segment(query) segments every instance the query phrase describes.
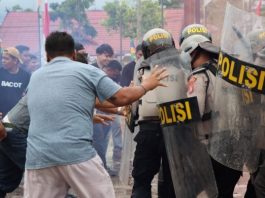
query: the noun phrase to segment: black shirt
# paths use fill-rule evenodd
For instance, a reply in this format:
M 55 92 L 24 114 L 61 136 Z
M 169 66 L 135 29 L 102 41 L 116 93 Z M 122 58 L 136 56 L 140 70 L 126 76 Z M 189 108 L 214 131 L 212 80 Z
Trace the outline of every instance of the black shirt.
M 133 80 L 134 72 L 135 67 L 136 63 L 137 62 L 133 61 L 124 66 L 124 68 L 123 68 L 121 77 L 120 84 L 122 87 L 127 86 L 129 86 L 132 80 Z
M 18 73 L 14 74 L 9 73 L 6 69 L 2 68 L 0 68 L 0 112 L 2 112 L 4 117 L 5 116 L 7 112 L 13 108 L 23 95 L 28 85 L 30 78 L 30 74 L 20 68 L 19 69 Z

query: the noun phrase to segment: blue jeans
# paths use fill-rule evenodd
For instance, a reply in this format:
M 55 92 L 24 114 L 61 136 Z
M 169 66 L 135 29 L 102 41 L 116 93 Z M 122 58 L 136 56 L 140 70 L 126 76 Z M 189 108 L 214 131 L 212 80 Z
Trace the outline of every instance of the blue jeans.
M 108 146 L 111 133 L 112 131 L 113 142 L 114 146 L 113 155 L 112 159 L 117 161 L 120 160 L 121 156 L 122 144 L 122 140 L 121 131 L 120 120 L 119 116 L 116 116 L 114 120 L 108 125 L 98 124 L 94 124 L 93 135 L 93 144 L 95 149 L 102 160 L 105 168 L 107 168 L 106 158 L 106 154 Z
M 116 116 L 114 121 L 112 122 L 111 127 L 112 136 L 113 144 L 113 154 L 112 158 L 114 162 L 115 161 L 120 162 L 121 160 L 122 144 L 122 133 L 120 120 L 120 116 Z
M 24 170 L 26 154 L 27 139 L 27 135 L 26 133 L 22 133 L 14 129 L 13 131 L 9 132 L 8 132 L 7 136 L 4 140 L 0 142 L 0 198 L 4 198 L 6 194 L 7 193 L 11 192 L 17 188 L 21 182 Z

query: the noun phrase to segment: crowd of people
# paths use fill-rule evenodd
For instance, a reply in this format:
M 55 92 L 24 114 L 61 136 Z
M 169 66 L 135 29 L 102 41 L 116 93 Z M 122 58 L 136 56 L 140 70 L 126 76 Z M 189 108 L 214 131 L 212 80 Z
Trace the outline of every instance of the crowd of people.
M 22 45 L 4 48 L 1 55 L 2 59 L 0 71 L 0 116 L 2 121 L 0 125 L 0 198 L 3 198 L 18 187 L 24 175 L 24 198 L 57 198 L 74 197 L 68 193 L 70 188 L 79 198 L 110 198 L 115 197 L 111 176 L 119 175 L 123 146 L 123 127 L 122 122 L 126 116 L 134 119 L 134 124 L 140 126 L 135 137 L 136 147 L 134 155 L 132 175 L 134 180 L 131 198 L 151 198 L 151 184 L 156 174 L 159 174 L 158 196 L 162 198 L 182 197 L 186 198 L 205 197 L 232 198 L 235 186 L 239 179 L 245 166 L 250 165 L 249 161 L 237 161 L 229 155 L 223 155 L 227 151 L 231 154 L 237 151 L 230 149 L 231 144 L 224 144 L 220 150 L 215 141 L 231 137 L 221 135 L 226 132 L 215 133 L 213 125 L 224 119 L 222 111 L 216 112 L 215 94 L 219 85 L 225 88 L 230 87 L 217 77 L 223 66 L 222 59 L 217 57 L 221 49 L 212 43 L 212 36 L 206 27 L 200 24 L 192 24 L 185 27 L 180 34 L 179 49 L 177 49 L 172 34 L 166 30 L 159 28 L 152 29 L 144 35 L 142 43 L 136 47 L 136 59 L 124 66 L 114 58 L 114 49 L 108 44 L 102 44 L 96 48 L 96 62 L 90 64 L 85 48 L 81 43 L 75 42 L 71 34 L 57 31 L 50 33 L 45 42 L 47 64 L 41 65 L 38 57 L 30 53 L 29 47 Z M 259 161 L 250 168 L 250 178 L 245 196 L 247 198 L 265 198 L 264 150 L 255 146 L 255 155 Z M 255 52 L 254 60 L 248 63 L 258 66 L 263 64 L 265 43 L 257 41 L 254 46 L 261 45 Z M 108 164 L 106 157 L 111 135 L 113 144 L 112 164 Z M 256 42 L 265 30 L 250 35 Z M 128 105 L 137 104 L 136 112 L 128 112 Z M 238 167 L 230 166 L 234 160 Z

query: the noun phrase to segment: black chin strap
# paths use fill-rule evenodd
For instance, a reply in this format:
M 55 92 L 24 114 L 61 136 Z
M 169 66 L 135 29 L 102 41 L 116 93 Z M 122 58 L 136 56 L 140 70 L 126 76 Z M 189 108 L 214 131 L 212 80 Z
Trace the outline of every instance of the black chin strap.
M 200 54 L 198 50 L 195 50 L 193 53 L 192 57 L 191 55 L 191 64 L 192 66 L 197 59 L 199 55 Z

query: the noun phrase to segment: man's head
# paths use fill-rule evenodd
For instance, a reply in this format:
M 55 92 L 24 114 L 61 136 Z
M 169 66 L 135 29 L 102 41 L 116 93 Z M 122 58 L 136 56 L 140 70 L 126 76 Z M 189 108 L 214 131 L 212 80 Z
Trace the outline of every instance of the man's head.
M 56 32 L 52 32 L 47 38 L 45 43 L 45 47 L 47 58 L 48 63 L 50 60 L 59 56 L 65 56 L 70 58 L 73 60 L 75 59 L 74 40 L 71 35 L 65 32 L 61 32 L 57 31 Z
M 40 63 L 37 57 L 38 56 L 36 56 L 32 54 L 30 54 L 30 58 L 31 58 L 27 67 L 27 70 L 31 72 L 33 72 L 39 68 L 40 67 Z
M 15 73 L 17 70 L 19 66 L 19 64 L 21 64 L 23 63 L 21 59 L 19 51 L 14 47 L 8 47 L 3 50 L 2 62 L 3 68 L 7 70 L 11 73 Z
M 154 54 L 164 50 L 165 49 L 173 47 L 175 47 L 175 44 L 173 38 L 170 33 L 163 29 L 159 28 L 155 28 L 150 30 L 144 35 L 142 45 L 142 50 L 144 58 L 145 59 L 146 59 Z
M 75 61 L 82 62 L 80 63 L 88 64 L 88 59 L 85 55 L 84 57 L 84 54 L 77 52 L 75 57 Z
M 120 62 L 116 60 L 112 60 L 106 65 L 108 66 L 103 67 L 103 71 L 105 71 L 108 76 L 113 80 L 116 82 L 118 82 L 120 78 L 122 67 L 120 63 L 118 63 Z
M 110 61 L 113 55 L 114 54 L 113 49 L 109 44 L 103 44 L 99 46 L 96 50 L 97 57 L 97 61 L 100 67 L 102 67 L 102 68 L 106 66 Z
M 140 43 L 136 48 L 136 54 L 135 52 L 136 58 L 136 60 L 139 60 L 143 55 L 142 49 L 142 45 Z
M 29 50 L 31 49 L 27 46 L 23 45 L 17 45 L 16 48 L 19 52 L 22 60 L 23 62 L 23 64 L 28 65 L 30 61 L 30 55 Z
M 81 43 L 75 42 L 75 47 L 76 59 L 78 59 L 77 61 L 87 64 L 88 64 L 89 59 L 88 54 L 85 49 L 83 45 Z

